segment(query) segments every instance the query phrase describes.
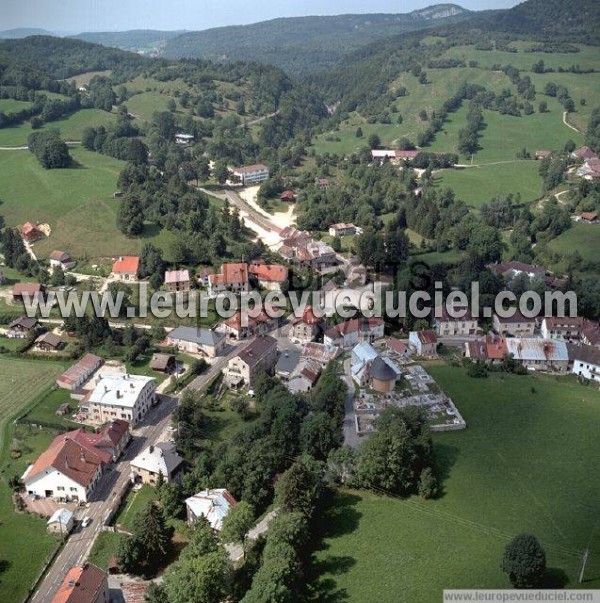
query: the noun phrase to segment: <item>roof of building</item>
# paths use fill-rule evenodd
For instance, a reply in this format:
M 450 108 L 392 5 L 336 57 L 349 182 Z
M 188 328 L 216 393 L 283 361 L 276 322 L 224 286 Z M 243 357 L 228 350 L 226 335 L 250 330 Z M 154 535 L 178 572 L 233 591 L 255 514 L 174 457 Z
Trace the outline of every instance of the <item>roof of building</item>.
M 62 338 L 58 335 L 52 332 L 46 332 L 36 338 L 35 343 L 37 345 L 44 344 L 55 348 L 61 345 L 63 342 Z
M 27 235 L 35 232 L 42 233 L 37 224 L 32 222 L 26 222 L 23 226 L 21 230 L 21 231 L 23 235 Z
M 51 252 L 49 259 L 54 261 L 63 262 L 70 260 L 71 256 L 70 257 L 69 253 L 62 251 L 56 250 Z
M 573 329 L 580 329 L 584 323 L 584 319 L 581 317 L 545 317 L 543 320 L 547 328 L 552 329 L 556 328 Z
M 369 342 L 361 342 L 356 345 L 352 350 L 352 356 L 358 360 L 362 364 L 368 363 L 378 357 L 378 352 L 374 348 Z
M 50 603 L 94 603 L 99 600 L 99 596 L 103 588 L 106 588 L 107 574 L 102 570 L 89 562 L 82 566 L 72 567 L 68 572 L 53 599 Z
M 436 317 L 439 312 L 440 316 L 439 320 L 446 322 L 453 322 L 469 321 L 473 320 L 471 312 L 469 308 L 460 307 L 457 305 L 452 306 L 452 311 L 451 313 L 448 311 L 447 304 L 443 304 L 435 310 Z
M 253 164 L 253 165 L 241 167 L 233 168 L 233 172 L 237 174 L 244 174 L 253 173 L 259 171 L 268 171 L 269 168 L 263 164 Z
M 593 345 L 600 344 L 600 326 L 598 322 L 588 320 L 584 320 L 581 330 L 581 334 Z
M 86 353 L 78 362 L 67 369 L 57 380 L 58 383 L 69 385 L 72 385 L 80 380 L 82 376 L 89 375 L 97 367 L 103 363 L 103 359 L 100 357 L 90 353 Z
M 68 509 L 64 508 L 60 508 L 55 511 L 52 515 L 47 522 L 48 525 L 55 523 L 67 526 L 72 520 L 74 516 L 74 513 Z
M 582 212 L 580 216 L 581 219 L 587 221 L 593 221 L 597 220 L 598 216 L 598 212 Z
M 291 190 L 286 190 L 281 193 L 281 200 L 289 201 L 293 201 L 295 198 L 295 193 Z
M 321 322 L 321 318 L 317 317 L 314 312 L 313 308 L 309 304 L 305 309 L 301 318 L 295 318 L 292 322 L 292 324 L 295 325 L 300 323 L 304 323 L 311 326 L 319 324 Z
M 39 293 L 43 291 L 43 285 L 36 283 L 28 283 L 20 282 L 22 283 L 17 283 L 13 286 L 12 293 L 13 296 L 17 296 L 28 295 L 32 296 Z
M 96 448 L 111 448 L 118 444 L 122 438 L 128 434 L 129 430 L 129 422 L 121 419 L 113 419 L 111 422 L 104 426 L 99 433 L 91 435 L 91 440 Z
M 584 146 L 571 153 L 576 157 L 582 159 L 587 159 L 591 158 L 596 157 L 596 153 L 588 146 Z
M 267 335 L 262 335 L 256 337 L 252 340 L 241 350 L 237 356 L 250 367 L 254 367 L 268 354 L 277 348 L 277 339 Z
M 515 359 L 527 361 L 568 361 L 568 351 L 565 342 L 548 339 L 530 338 L 505 338 L 508 353 L 513 355 Z
M 388 348 L 397 353 L 403 356 L 409 350 L 409 346 L 402 341 L 394 337 L 389 337 L 387 344 Z
M 398 159 L 413 159 L 419 154 L 419 150 L 401 150 L 397 149 L 395 152 L 395 157 Z
M 588 345 L 568 345 L 569 357 L 572 360 L 600 366 L 600 350 L 594 346 Z
M 9 324 L 9 329 L 13 329 L 18 326 L 28 330 L 34 328 L 38 323 L 37 319 L 32 317 L 22 316 Z
M 152 377 L 142 375 L 122 374 L 116 374 L 111 374 L 103 375 L 90 395 L 89 400 L 92 404 L 99 404 L 131 408 L 135 405 L 142 391 L 147 384 L 156 380 Z
M 56 436 L 50 445 L 37 459 L 31 468 L 27 470 L 26 477 L 27 481 L 43 473 L 48 473 L 53 468 L 82 486 L 87 487 L 96 473 L 99 466 L 110 461 L 110 457 L 104 451 L 98 450 L 83 441 L 79 441 L 81 429 Z
M 322 364 L 326 364 L 337 357 L 340 350 L 335 346 L 328 346 L 322 343 L 311 342 L 303 344 L 301 351 L 301 359 L 312 359 Z
M 248 265 L 245 263 L 223 263 L 221 267 L 221 272 L 218 274 L 213 274 L 208 276 L 209 282 L 213 285 L 225 285 L 239 283 L 247 283 L 249 279 L 248 274 Z
M 473 340 L 464 342 L 466 355 L 469 358 L 477 360 L 483 360 L 487 358 L 487 353 L 486 344 L 484 340 Z
M 529 274 L 544 276 L 546 270 L 540 266 L 536 266 L 513 260 L 512 261 L 500 262 L 487 265 L 488 269 L 498 274 L 505 274 L 508 272 L 523 272 Z
M 494 314 L 494 320 L 498 319 L 496 320 L 501 324 L 527 323 L 525 324 L 535 323 L 536 319 L 532 318 L 525 317 L 520 311 L 520 310 L 515 308 L 512 316 L 508 317 L 501 317 L 497 314 Z
M 185 282 L 190 282 L 190 277 L 189 270 L 185 269 L 183 270 L 171 270 L 165 272 L 165 283 L 167 284 Z
M 301 354 L 300 349 L 293 349 L 283 350 L 280 355 L 276 364 L 275 368 L 275 372 L 278 373 L 291 374 L 296 367 L 299 363 Z
M 285 265 L 273 264 L 254 263 L 249 266 L 249 273 L 257 277 L 259 280 L 271 282 L 284 282 L 288 277 L 288 269 Z
M 437 336 L 434 330 L 421 330 L 419 331 L 415 331 L 416 335 L 419 340 L 421 344 L 437 344 Z
M 159 353 L 154 353 L 150 361 L 149 367 L 154 370 L 164 371 L 168 368 L 170 364 L 174 361 L 175 357 L 171 354 Z
M 231 508 L 236 506 L 237 502 L 227 489 L 206 489 L 186 499 L 186 504 L 196 517 L 202 516 L 206 518 L 213 529 L 218 531 L 221 530 L 223 520 Z
M 370 377 L 379 381 L 392 381 L 396 380 L 397 376 L 396 372 L 389 364 L 385 362 L 383 358 L 378 355 L 372 362 L 369 368 L 369 373 Z
M 384 325 L 383 319 L 375 317 L 368 318 L 350 319 L 332 327 L 326 331 L 325 335 L 331 339 L 337 339 L 344 336 L 358 331 L 367 332 L 373 329 Z
M 347 230 L 356 229 L 355 225 L 351 223 L 335 223 L 337 224 L 333 224 L 328 228 L 332 229 L 337 230 Z
M 199 327 L 179 326 L 167 334 L 167 339 L 185 341 L 199 345 L 212 346 L 216 345 L 225 337 L 223 334 L 211 329 Z
M 169 442 L 160 442 L 153 446 L 149 446 L 133 459 L 130 464 L 135 467 L 156 473 L 162 473 L 166 478 L 174 473 L 184 462 L 183 458 L 179 456 L 173 443 Z
M 302 359 L 295 368 L 290 377 L 290 381 L 299 378 L 308 380 L 311 385 L 314 385 L 317 381 L 321 372 L 321 365 L 316 361 L 309 359 Z
M 140 262 L 140 258 L 137 256 L 121 256 L 118 260 L 114 262 L 112 272 L 118 274 L 133 274 L 137 275 L 139 267 Z

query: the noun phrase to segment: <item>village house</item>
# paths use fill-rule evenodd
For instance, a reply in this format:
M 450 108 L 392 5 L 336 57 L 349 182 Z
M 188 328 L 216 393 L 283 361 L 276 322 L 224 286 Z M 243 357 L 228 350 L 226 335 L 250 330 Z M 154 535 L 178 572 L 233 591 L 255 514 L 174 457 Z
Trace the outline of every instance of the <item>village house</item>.
M 404 361 L 408 361 L 410 359 L 411 351 L 408 343 L 394 337 L 390 337 L 387 342 L 387 347 L 389 352 L 394 356 Z
M 307 306 L 304 311 L 302 317 L 293 319 L 291 323 L 291 327 L 289 331 L 289 337 L 292 342 L 303 344 L 313 341 L 317 336 L 322 319 L 316 317 L 312 308 L 312 306 Z
M 50 603 L 110 603 L 111 600 L 108 582 L 108 574 L 98 567 L 88 562 L 83 565 L 70 568 L 64 579 Z
M 478 330 L 478 320 L 472 316 L 468 308 L 460 309 L 456 308 L 453 313 L 455 316 L 464 315 L 460 318 L 454 318 L 448 310 L 445 304 L 441 308 L 440 317 L 435 319 L 435 328 L 436 332 L 439 337 L 467 336 L 477 334 Z
M 500 262 L 490 264 L 486 266 L 489 270 L 501 276 L 506 280 L 511 280 L 516 276 L 523 274 L 527 275 L 531 280 L 537 277 L 542 278 L 545 276 L 545 268 L 538 266 L 536 266 L 513 260 L 514 261 Z
M 7 333 L 7 337 L 12 338 L 26 338 L 33 332 L 34 332 L 38 324 L 37 319 L 24 316 L 22 316 L 9 324 Z
M 598 322 L 592 321 L 585 319 L 582 325 L 581 330 L 581 343 L 599 348 L 600 348 L 600 326 Z
M 318 362 L 308 359 L 300 359 L 300 360 L 285 383 L 286 388 L 292 393 L 307 393 L 315 386 L 319 378 L 321 371 L 321 366 Z
M 429 330 L 422 330 L 420 331 L 413 331 L 409 332 L 409 346 L 414 350 L 417 355 L 425 357 L 437 356 L 437 337 L 435 331 Z
M 577 149 L 571 153 L 571 157 L 575 159 L 587 160 L 597 158 L 596 153 L 588 146 L 584 146 L 578 149 Z
M 208 288 L 209 282 L 209 276 L 214 273 L 213 267 L 207 267 L 201 266 L 196 272 L 196 279 L 198 284 L 204 287 Z
M 324 335 L 324 344 L 329 347 L 333 347 L 350 348 L 363 341 L 372 342 L 384 336 L 384 321 L 380 318 L 373 317 L 367 318 L 351 319 L 334 326 L 327 330 Z
M 24 300 L 43 299 L 45 290 L 45 286 L 38 283 L 17 283 L 13 286 L 12 293 L 13 301 L 19 301 L 23 302 Z
M 123 281 L 136 281 L 138 278 L 138 274 L 140 259 L 138 256 L 121 256 L 118 260 L 114 262 L 112 269 L 112 274 L 115 279 Z
M 149 366 L 152 370 L 159 372 L 168 373 L 173 373 L 176 367 L 176 360 L 174 354 L 158 353 L 154 353 L 150 361 Z
M 598 221 L 598 213 L 596 212 L 583 212 L 579 217 L 579 221 L 589 224 L 596 224 Z
M 278 264 L 267 264 L 259 262 L 254 262 L 249 265 L 248 270 L 249 275 L 254 278 L 260 287 L 270 290 L 281 290 L 282 285 L 288 280 L 288 269 L 286 266 Z
M 51 498 L 63 502 L 87 502 L 103 474 L 104 466 L 111 462 L 110 454 L 93 446 L 87 439 L 81 437 L 81 429 L 56 436 L 48 448 L 37 459 L 34 464 L 29 466 L 22 478 L 27 494 L 43 498 Z
M 129 423 L 121 419 L 114 419 L 101 428 L 99 432 L 92 434 L 86 434 L 86 438 L 92 443 L 95 448 L 102 450 L 109 453 L 114 463 L 118 460 L 131 440 L 131 435 L 129 429 Z
M 57 378 L 56 383 L 58 386 L 68 390 L 76 390 L 84 384 L 104 362 L 102 358 L 91 353 L 87 353 L 76 363 L 69 368 Z
M 535 159 L 538 160 L 544 159 L 552 154 L 552 151 L 545 149 L 537 149 L 535 153 Z
M 245 263 L 224 263 L 221 267 L 221 272 L 218 274 L 212 274 L 208 276 L 208 291 L 210 295 L 216 295 L 223 292 L 228 291 L 235 293 L 249 292 L 249 280 L 248 265 Z
M 418 150 L 383 149 L 373 149 L 371 152 L 371 156 L 373 160 L 377 160 L 381 162 L 388 160 L 394 163 L 406 160 L 407 161 L 411 161 L 419 154 Z
M 573 363 L 571 372 L 580 377 L 598 382 L 600 382 L 600 350 L 595 347 L 587 345 L 571 346 L 570 359 Z
M 225 381 L 229 387 L 243 387 L 252 388 L 255 379 L 259 375 L 272 369 L 277 359 L 277 340 L 267 335 L 263 335 L 255 338 L 251 341 L 233 358 L 229 360 L 228 364 L 223 370 Z
M 251 316 L 247 313 L 238 312 L 233 316 L 223 322 L 218 328 L 227 334 L 230 339 L 238 341 L 244 340 L 256 336 L 263 335 L 278 328 L 280 324 L 280 318 L 271 316 L 265 311 L 261 311 L 255 316 Z
M 242 185 L 247 186 L 258 184 L 269 179 L 269 168 L 263 164 L 256 164 L 250 166 L 234 168 L 231 170 L 234 176 L 238 178 Z
M 484 338 L 465 342 L 465 357 L 475 361 L 479 360 L 494 364 L 500 364 L 508 354 L 508 349 L 506 343 L 506 339 L 494 334 L 487 334 Z
M 167 345 L 176 347 L 178 350 L 200 355 L 209 358 L 213 358 L 222 354 L 226 344 L 226 339 L 224 335 L 213 329 L 185 326 L 181 326 L 174 329 L 167 334 L 166 341 Z
M 508 317 L 501 317 L 496 314 L 493 317 L 493 327 L 497 334 L 503 336 L 507 335 L 516 337 L 519 336 L 529 337 L 534 335 L 536 323 L 535 318 L 526 318 L 519 310 L 515 310 L 512 316 Z
M 285 381 L 287 381 L 290 377 L 300 361 L 300 349 L 287 349 L 282 351 L 281 351 L 274 370 L 275 376 Z
M 65 271 L 72 269 L 76 264 L 76 263 L 71 257 L 69 253 L 62 251 L 55 250 L 50 254 L 49 258 L 50 266 L 53 268 L 59 268 Z
M 184 463 L 184 459 L 177 453 L 174 442 L 160 442 L 145 449 L 130 462 L 131 471 L 130 476 L 132 482 L 146 484 L 154 486 L 159 475 L 161 473 L 166 483 L 180 483 L 183 475 Z
M 354 224 L 348 223 L 337 223 L 329 226 L 329 235 L 335 237 L 339 237 L 353 235 L 357 234 L 357 228 Z
M 553 339 L 571 343 L 580 341 L 581 336 L 581 329 L 583 325 L 583 319 L 579 317 L 566 317 L 562 318 L 556 317 L 545 317 L 542 322 L 541 327 L 541 336 L 546 339 Z
M 195 139 L 194 135 L 183 133 L 176 133 L 175 136 L 175 140 L 176 144 L 183 145 L 188 145 L 192 143 Z
M 38 350 L 44 352 L 56 352 L 60 350 L 64 346 L 64 342 L 60 336 L 52 332 L 47 332 L 35 338 L 34 347 Z
M 202 517 L 206 519 L 214 531 L 219 532 L 222 528 L 222 524 L 230 509 L 235 507 L 238 503 L 227 489 L 206 489 L 190 497 L 185 500 L 187 515 L 187 521 L 189 525 L 193 525 L 198 519 Z
M 88 420 L 96 423 L 103 424 L 116 418 L 123 419 L 135 426 L 142 421 L 155 400 L 156 379 L 144 375 L 121 374 L 115 373 L 103 375 L 99 380 L 93 391 L 86 395 L 82 401 L 80 407 L 81 412 L 85 414 Z
M 299 230 L 292 226 L 286 226 L 279 234 L 282 241 L 283 245 L 292 248 L 294 248 L 305 245 L 311 241 L 312 237 L 308 231 Z
M 305 343 L 301 348 L 301 360 L 313 360 L 324 367 L 338 356 L 340 352 L 339 347 L 333 346 L 329 346 L 323 343 L 309 342 L 311 343 Z
M 549 370 L 561 372 L 566 372 L 568 368 L 569 360 L 567 345 L 562 341 L 534 338 L 509 338 L 505 339 L 508 353 L 518 362 L 530 370 Z
M 280 197 L 281 201 L 288 202 L 294 202 L 295 200 L 295 193 L 291 190 L 286 190 L 282 192 Z
M 600 179 L 600 159 L 596 157 L 586 160 L 576 171 L 576 175 L 583 178 L 587 180 L 596 180 Z
M 174 270 L 166 271 L 165 274 L 164 284 L 166 289 L 171 292 L 186 291 L 190 291 L 190 277 L 189 270 L 185 269 L 186 270 Z
M 38 224 L 31 222 L 26 222 L 21 229 L 21 235 L 24 240 L 28 243 L 32 243 L 36 241 L 45 237 L 45 233 L 39 228 Z
M 47 532 L 63 535 L 66 535 L 70 533 L 73 528 L 75 523 L 74 518 L 74 514 L 71 510 L 64 508 L 60 508 L 55 511 L 47 522 Z

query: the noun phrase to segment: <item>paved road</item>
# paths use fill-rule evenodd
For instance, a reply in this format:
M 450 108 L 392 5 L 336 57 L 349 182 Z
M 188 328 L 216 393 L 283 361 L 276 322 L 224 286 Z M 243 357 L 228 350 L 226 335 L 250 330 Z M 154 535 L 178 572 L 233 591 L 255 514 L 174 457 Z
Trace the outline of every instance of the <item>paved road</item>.
M 361 441 L 356 431 L 354 406 L 355 390 L 354 382 L 351 376 L 351 359 L 347 359 L 344 363 L 344 374 L 342 378 L 345 382 L 348 388 L 345 404 L 345 414 L 343 422 L 344 444 L 356 449 Z
M 80 520 L 85 516 L 92 518 L 91 524 L 86 528 L 77 527 L 64 546 L 47 573 L 31 600 L 32 603 L 46 603 L 50 601 L 70 568 L 80 564 L 87 558 L 95 540 L 100 532 L 102 523 L 118 491 L 122 488 L 129 478 L 129 462 L 144 448 L 161 440 L 170 421 L 170 417 L 176 405 L 176 399 L 169 396 L 160 395 L 161 403 L 149 412 L 141 426 L 132 431 L 133 439 L 121 460 L 104 475 L 88 506 L 77 510 L 77 516 Z

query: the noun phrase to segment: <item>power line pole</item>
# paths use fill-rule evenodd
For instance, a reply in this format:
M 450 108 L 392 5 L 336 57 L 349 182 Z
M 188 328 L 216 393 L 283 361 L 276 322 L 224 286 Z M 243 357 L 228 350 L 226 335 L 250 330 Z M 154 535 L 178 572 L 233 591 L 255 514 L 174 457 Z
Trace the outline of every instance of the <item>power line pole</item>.
M 582 560 L 582 565 L 578 581 L 581 583 L 583 582 L 585 569 L 588 560 L 589 554 L 589 548 L 584 551 L 584 552 Z

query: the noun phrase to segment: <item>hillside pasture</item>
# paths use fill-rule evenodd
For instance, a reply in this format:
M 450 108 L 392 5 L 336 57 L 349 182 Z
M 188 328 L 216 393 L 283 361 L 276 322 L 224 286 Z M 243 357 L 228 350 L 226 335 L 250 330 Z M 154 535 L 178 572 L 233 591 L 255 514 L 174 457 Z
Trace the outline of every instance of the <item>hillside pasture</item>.
M 600 225 L 596 224 L 592 224 L 576 223 L 569 229 L 548 243 L 548 249 L 564 256 L 568 256 L 578 252 L 584 260 L 591 261 L 598 261 L 598 249 L 600 249 Z
M 31 107 L 31 103 L 26 101 L 21 101 L 13 99 L 8 98 L 4 99 L 0 99 L 0 112 L 8 114 L 17 112 Z
M 341 491 L 326 519 L 324 544 L 315 556 L 317 600 L 356 602 L 373 600 L 430 603 L 439 602 L 444 588 L 509 588 L 509 582 L 500 567 L 504 547 L 513 536 L 525 531 L 536 535 L 546 550 L 549 570 L 545 587 L 600 587 L 600 532 L 598 528 L 600 485 L 598 466 L 600 455 L 594 430 L 600 418 L 600 392 L 578 384 L 573 378 L 533 375 L 523 377 L 493 374 L 487 379 L 469 379 L 463 369 L 437 364 L 426 368 L 456 403 L 469 427 L 463 431 L 434 435 L 435 454 L 442 481 L 442 495 L 438 500 L 424 501 L 416 497 L 394 498 L 367 492 Z M 588 547 L 590 553 L 583 586 L 577 583 L 583 552 Z

